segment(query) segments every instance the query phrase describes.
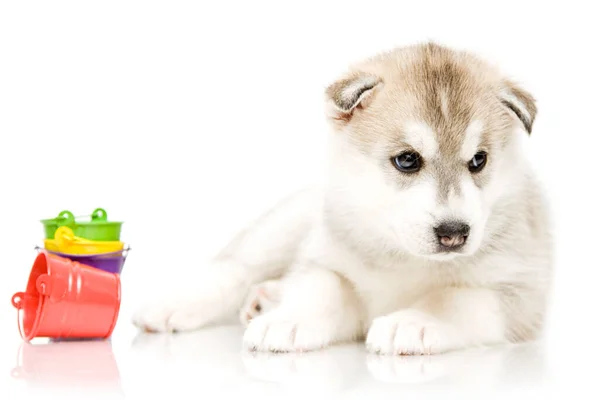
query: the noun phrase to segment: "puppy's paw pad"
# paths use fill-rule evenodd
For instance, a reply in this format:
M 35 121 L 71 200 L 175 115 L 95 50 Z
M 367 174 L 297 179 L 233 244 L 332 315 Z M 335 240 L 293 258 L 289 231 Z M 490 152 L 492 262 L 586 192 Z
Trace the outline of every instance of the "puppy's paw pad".
M 414 310 L 406 310 L 375 319 L 367 335 L 366 346 L 370 352 L 387 355 L 419 355 L 439 353 L 448 350 L 453 346 L 455 335 L 449 328 L 440 321 L 432 316 Z

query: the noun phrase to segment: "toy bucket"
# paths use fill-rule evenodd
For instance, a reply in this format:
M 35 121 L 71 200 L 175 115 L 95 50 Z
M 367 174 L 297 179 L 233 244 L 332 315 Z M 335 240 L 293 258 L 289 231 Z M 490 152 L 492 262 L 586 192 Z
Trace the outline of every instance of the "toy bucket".
M 119 276 L 42 251 L 38 254 L 32 267 L 25 292 L 14 293 L 11 304 L 18 310 L 18 327 L 22 338 L 27 342 L 37 337 L 58 338 L 109 338 L 116 324 L 120 308 L 121 296 L 121 288 Z
M 82 255 L 99 254 L 113 252 L 122 251 L 124 247 L 124 243 L 119 241 L 94 241 L 75 236 L 73 231 L 68 226 L 60 226 L 55 232 L 54 239 L 45 239 L 44 244 L 45 248 L 50 251 L 73 255 Z
M 66 258 L 107 272 L 121 274 L 125 262 L 128 254 L 131 249 L 130 247 L 126 247 L 123 251 L 90 255 L 76 255 L 68 254 L 46 250 L 49 254 L 54 254 L 60 257 Z M 36 250 L 41 251 L 42 249 L 36 246 Z
M 76 220 L 82 217 L 75 217 L 70 211 L 66 210 L 60 212 L 56 218 L 50 219 L 46 219 L 39 221 L 44 225 L 45 239 L 54 239 L 56 230 L 60 227 L 65 226 L 71 228 L 76 236 L 90 240 L 105 241 L 119 241 L 121 232 L 122 222 L 109 222 L 106 211 L 101 208 L 97 208 L 91 213 L 89 221 Z

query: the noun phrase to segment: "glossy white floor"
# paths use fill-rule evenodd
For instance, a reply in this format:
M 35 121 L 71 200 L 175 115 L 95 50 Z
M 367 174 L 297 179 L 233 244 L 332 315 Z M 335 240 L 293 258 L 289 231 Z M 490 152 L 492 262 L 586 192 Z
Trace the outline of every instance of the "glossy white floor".
M 383 395 L 418 394 L 427 397 L 436 395 L 451 396 L 493 394 L 501 398 L 508 394 L 528 396 L 535 394 L 547 396 L 558 393 L 563 387 L 553 374 L 544 346 L 532 344 L 507 348 L 465 351 L 427 357 L 388 357 L 368 356 L 360 344 L 334 347 L 324 351 L 290 355 L 248 354 L 240 350 L 242 328 L 234 325 L 207 329 L 190 334 L 168 335 L 139 334 L 127 324 L 123 324 L 110 341 L 51 343 L 39 340 L 27 345 L 18 341 L 1 343 L 1 355 L 5 373 L 11 376 L 0 391 L 0 399 L 29 398 L 67 398 L 83 396 L 87 398 L 143 398 L 171 396 L 176 394 L 192 398 L 206 394 L 235 395 L 268 397 L 320 395 L 349 398 L 363 398 L 368 395 Z

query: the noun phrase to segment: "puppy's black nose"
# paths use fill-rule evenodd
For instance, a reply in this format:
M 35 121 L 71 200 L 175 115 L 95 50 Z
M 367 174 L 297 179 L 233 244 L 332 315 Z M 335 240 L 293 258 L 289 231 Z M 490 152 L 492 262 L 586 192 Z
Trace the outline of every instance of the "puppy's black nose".
M 434 229 L 435 233 L 437 236 L 440 244 L 447 250 L 454 250 L 458 249 L 464 245 L 468 236 L 470 231 L 470 226 L 460 221 L 450 221 L 443 223 Z

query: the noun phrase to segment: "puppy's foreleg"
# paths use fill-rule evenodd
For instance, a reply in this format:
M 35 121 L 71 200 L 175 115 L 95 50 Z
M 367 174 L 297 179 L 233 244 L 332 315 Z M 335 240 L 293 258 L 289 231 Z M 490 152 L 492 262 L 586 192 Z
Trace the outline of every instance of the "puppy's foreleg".
M 406 355 L 439 353 L 472 346 L 490 345 L 506 342 L 507 324 L 501 294 L 497 291 L 488 289 L 448 288 L 428 295 L 409 308 L 375 319 L 367 335 L 366 346 L 372 352 L 383 354 Z
M 314 221 L 313 216 L 318 210 L 319 195 L 311 191 L 304 191 L 286 199 L 239 234 L 211 261 L 200 272 L 194 279 L 188 279 L 175 287 L 173 291 L 162 299 L 151 301 L 136 312 L 133 317 L 133 323 L 141 329 L 158 332 L 169 331 L 185 331 L 194 330 L 206 325 L 220 322 L 237 314 L 253 285 L 267 280 L 281 277 L 293 262 Z
M 251 320 L 246 330 L 243 341 L 246 348 L 250 350 L 280 352 L 292 352 L 319 349 L 335 343 L 357 339 L 363 330 L 360 305 L 351 285 L 339 275 L 326 269 L 316 268 L 300 271 L 282 282 L 281 304 L 273 310 Z

